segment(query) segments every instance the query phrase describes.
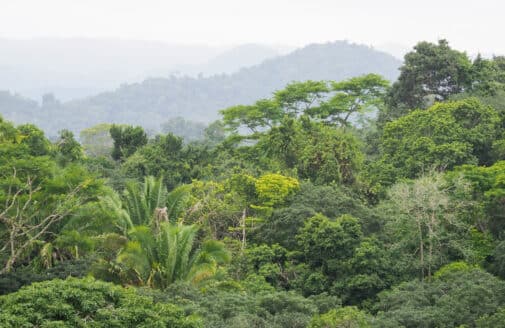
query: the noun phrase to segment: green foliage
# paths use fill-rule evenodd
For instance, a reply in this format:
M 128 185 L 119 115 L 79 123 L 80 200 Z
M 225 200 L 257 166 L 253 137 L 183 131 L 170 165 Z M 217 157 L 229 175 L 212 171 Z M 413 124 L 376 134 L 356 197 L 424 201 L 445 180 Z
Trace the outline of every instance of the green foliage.
M 196 226 L 175 225 L 164 222 L 155 227 L 136 226 L 128 232 L 128 242 L 120 251 L 116 259 L 108 262 L 103 261 L 96 266 L 94 271 L 96 276 L 108 277 L 112 272 L 112 277 L 123 283 L 162 289 L 174 282 L 180 280 L 184 280 L 197 283 L 216 274 L 220 264 L 229 262 L 229 256 L 222 243 L 210 240 L 203 243 L 200 248 L 195 249 L 195 240 L 198 229 Z
M 123 233 L 136 226 L 143 225 L 149 226 L 164 221 L 176 222 L 187 208 L 189 200 L 189 186 L 181 186 L 169 192 L 163 182 L 163 178 L 157 178 L 150 176 L 145 176 L 143 184 L 136 181 L 128 181 L 121 197 L 113 194 L 101 199 L 101 206 L 103 211 L 113 213 L 116 217 L 116 223 L 120 225 Z
M 124 196 L 123 206 L 117 197 L 110 197 L 103 199 L 104 210 L 116 213 L 121 232 L 128 238 L 127 243 L 119 245 L 117 258 L 104 258 L 94 267 L 95 276 L 131 284 L 156 288 L 165 288 L 176 280 L 187 280 L 198 282 L 216 273 L 220 264 L 228 262 L 229 256 L 222 243 L 213 240 L 205 241 L 198 250 L 195 245 L 198 229 L 195 225 L 174 224 L 179 218 L 188 203 L 188 187 L 182 186 L 169 193 L 163 183 L 161 178 L 146 177 L 143 184 L 135 182 L 128 183 Z
M 263 206 L 271 206 L 280 205 L 284 202 L 287 197 L 296 192 L 299 188 L 299 184 L 298 180 L 280 175 L 281 174 L 267 174 L 262 176 L 255 181 L 255 187 L 259 202 Z
M 452 196 L 468 193 L 468 185 L 462 181 L 455 181 L 452 185 L 447 183 L 443 175 L 439 173 L 431 173 L 415 180 L 397 183 L 390 189 L 389 198 L 390 208 L 383 208 L 390 215 L 385 227 L 391 242 L 391 250 L 399 262 L 413 275 L 416 269 L 420 279 L 429 278 L 437 268 L 452 261 L 461 259 L 475 263 L 482 261 L 481 255 L 483 250 L 478 243 L 485 242 L 472 227 L 472 222 L 465 221 L 462 215 L 473 205 L 470 201 Z
M 441 101 L 446 100 L 449 96 L 460 92 L 470 85 L 471 77 L 471 63 L 466 54 L 450 48 L 449 43 L 445 40 L 439 40 L 437 44 L 426 42 L 420 42 L 415 46 L 413 51 L 405 55 L 404 64 L 400 69 L 401 73 L 397 81 L 393 85 L 389 95 L 390 106 L 397 108 L 405 107 L 409 109 L 424 107 L 430 101 L 429 97 L 436 101 Z M 390 113 L 392 118 L 397 118 L 401 115 L 401 111 L 397 113 Z
M 423 42 L 408 54 L 399 79 L 390 90 L 389 83 L 378 75 L 362 72 L 355 77 L 327 75 L 319 80 L 296 81 L 301 75 L 284 81 L 268 99 L 251 89 L 239 91 L 224 77 L 158 79 L 123 88 L 102 98 L 115 97 L 138 89 L 154 97 L 149 106 L 143 106 L 143 124 L 165 122 L 181 80 L 194 101 L 220 91 L 205 84 L 219 82 L 229 93 L 247 95 L 243 102 L 230 102 L 233 97 L 219 100 L 222 118 L 206 128 L 184 118 L 172 119 L 162 127 L 169 133 L 148 137 L 141 127 L 104 124 L 82 132 L 83 148 L 66 129 L 52 143 L 32 124 L 16 127 L 0 118 L 0 293 L 9 294 L 0 298 L 0 323 L 8 326 L 179 327 L 189 326 L 222 327 L 481 327 L 502 326 L 505 286 L 501 278 L 505 277 L 504 207 L 505 109 L 505 62 L 503 58 L 469 60 L 466 54 L 453 50 L 442 40 L 437 45 Z M 71 276 L 81 277 L 89 273 L 105 281 L 131 286 L 127 290 L 90 279 L 47 282 L 26 287 L 30 283 Z M 73 107 L 76 103 L 60 103 L 51 95 L 43 96 L 45 114 Z M 117 108 L 126 108 L 131 100 L 115 99 L 108 104 Z M 134 110 L 123 116 L 124 122 L 139 123 Z M 95 99 L 86 112 L 100 109 L 99 99 Z M 198 120 L 206 120 L 208 114 L 201 105 Z M 268 79 L 262 78 L 257 90 L 268 87 Z M 199 82 L 200 91 L 187 87 Z M 164 96 L 157 100 L 155 93 L 161 90 Z M 0 107 L 6 97 L 0 92 Z
M 212 237 L 221 239 L 225 237 L 230 237 L 230 227 L 236 226 L 238 221 L 242 214 L 244 205 L 239 195 L 231 192 L 224 183 L 220 183 L 213 181 L 203 182 L 205 181 L 194 181 L 189 185 L 190 201 L 190 210 L 185 213 L 184 218 L 184 222 L 191 223 L 198 223 L 202 230 Z
M 297 244 L 296 235 L 303 226 L 306 220 L 312 217 L 317 213 L 321 213 L 328 217 L 337 217 L 347 214 L 361 218 L 364 231 L 371 232 L 376 230 L 380 219 L 377 214 L 372 209 L 368 207 L 365 201 L 359 199 L 359 195 L 343 187 L 336 185 L 325 186 L 315 185 L 309 182 L 302 182 L 300 185 L 300 191 L 288 201 L 289 206 L 286 205 L 274 210 L 271 216 L 263 222 L 254 236 L 255 240 L 272 244 L 277 243 L 291 250 L 295 249 Z
M 17 136 L 16 138 L 19 143 L 27 146 L 29 151 L 30 155 L 35 156 L 40 156 L 49 155 L 51 151 L 51 147 L 50 143 L 46 138 L 43 131 L 39 129 L 34 125 L 30 124 L 25 124 L 17 127 Z
M 111 155 L 114 160 L 119 160 L 123 161 L 127 158 L 134 154 L 137 149 L 147 144 L 148 139 L 146 134 L 142 128 L 138 126 L 137 127 L 120 125 L 112 125 L 109 131 L 114 143 L 114 147 Z
M 144 176 L 150 175 L 155 176 L 163 176 L 165 184 L 171 189 L 182 183 L 190 183 L 193 178 L 198 178 L 200 166 L 204 166 L 209 155 L 205 147 L 196 146 L 190 145 L 184 146 L 181 138 L 168 133 L 167 135 L 158 135 L 145 146 L 139 149 L 122 164 L 121 169 L 125 176 L 138 180 L 142 180 Z
M 176 306 L 171 304 L 156 303 L 150 298 L 138 295 L 133 289 L 127 289 L 91 279 L 78 279 L 70 278 L 66 280 L 54 280 L 35 284 L 23 288 L 18 292 L 0 297 L 0 321 L 3 327 L 131 327 L 201 327 L 201 322 L 197 317 L 185 316 L 182 310 Z
M 11 272 L 0 275 L 0 295 L 8 294 L 15 292 L 25 285 L 29 285 L 35 282 L 39 282 L 56 279 L 63 279 L 70 277 L 82 278 L 88 274 L 92 261 L 89 259 L 81 259 L 75 260 L 68 260 L 56 263 L 52 267 L 38 271 L 31 267 L 30 266 L 18 267 Z
M 302 178 L 307 178 L 316 183 L 321 184 L 335 183 L 352 184 L 356 182 L 363 159 L 359 140 L 353 135 L 342 130 L 338 130 L 325 126 L 317 126 L 309 134 L 304 148 L 302 148 L 299 159 L 298 172 Z
M 469 183 L 470 187 L 467 200 L 476 202 L 476 213 L 473 220 L 477 227 L 481 230 L 491 232 L 494 236 L 499 236 L 505 228 L 504 221 L 504 205 L 503 201 L 505 196 L 505 161 L 499 161 L 488 167 L 482 167 L 471 165 L 466 165 L 456 168 L 455 171 L 449 174 L 450 179 L 455 180 L 462 178 Z
M 369 316 L 361 311 L 356 307 L 351 306 L 332 310 L 324 314 L 314 317 L 310 323 L 308 327 L 313 328 L 363 328 L 371 327 L 370 322 L 371 321 Z
M 435 272 L 434 277 L 436 279 L 443 279 L 447 276 L 455 273 L 461 271 L 461 272 L 470 271 L 476 268 L 475 266 L 473 267 L 469 265 L 469 264 L 465 262 L 460 261 L 458 262 L 453 262 L 446 265 L 442 267 L 438 270 Z
M 383 98 L 389 83 L 377 74 L 369 74 L 340 82 L 314 81 L 310 80 L 302 82 L 291 82 L 283 89 L 275 92 L 272 99 L 262 99 L 251 105 L 238 105 L 220 111 L 225 125 L 232 131 L 237 133 L 244 129 L 248 129 L 251 134 L 247 138 L 256 139 L 262 135 L 265 131 L 286 123 L 303 115 L 309 117 L 339 126 L 347 126 L 361 117 L 366 113 L 383 106 Z M 284 132 L 282 127 L 280 132 Z
M 490 258 L 489 271 L 498 276 L 503 279 L 505 278 L 505 241 L 500 241 L 496 246 L 491 255 Z
M 310 115 L 340 126 L 345 126 L 349 125 L 351 120 L 357 120 L 356 115 L 363 115 L 383 106 L 383 100 L 386 92 L 389 86 L 389 82 L 376 74 L 370 74 L 339 82 L 332 82 L 331 89 L 333 93 L 330 99 L 321 104 L 321 106 L 309 111 Z
M 266 127 L 271 127 L 281 119 L 282 115 L 282 110 L 276 102 L 264 99 L 258 101 L 253 105 L 246 106 L 242 105 L 235 106 L 225 109 L 220 112 L 223 118 L 223 122 L 227 127 L 233 131 L 236 131 L 241 128 L 247 128 L 253 133 L 257 133 L 259 129 Z
M 91 221 L 94 216 L 87 216 L 80 210 L 107 192 L 102 182 L 77 162 L 59 161 L 59 156 L 72 155 L 72 150 L 64 155 L 61 151 L 65 152 L 70 149 L 81 149 L 75 142 L 71 148 L 61 148 L 55 159 L 49 151 L 51 146 L 40 130 L 30 125 L 26 125 L 16 128 L 4 121 L 0 121 L 0 126 L 3 138 L 0 142 L 0 202 L 0 242 L 3 248 L 0 253 L 1 271 L 7 273 L 19 265 L 51 266 L 54 262 L 73 258 L 72 254 L 63 254 L 57 245 L 52 244 L 64 231 L 69 223 L 81 220 L 79 225 L 84 226 L 83 222 Z
M 467 99 L 459 101 L 439 103 L 426 110 L 417 110 L 385 126 L 381 144 L 383 155 L 382 161 L 394 166 L 397 177 L 416 177 L 432 169 L 442 170 L 451 169 L 458 165 L 469 164 L 486 163 L 489 157 L 489 152 L 496 135 L 498 117 L 495 111 L 489 107 L 483 105 L 476 99 Z
M 331 308 L 340 305 L 332 298 L 321 296 L 318 301 L 312 298 L 305 298 L 294 292 L 275 291 L 271 288 L 267 290 L 258 288 L 259 282 L 254 286 L 249 286 L 249 281 L 238 282 L 234 281 L 224 281 L 222 282 L 212 283 L 200 289 L 196 289 L 186 283 L 175 283 L 162 292 L 143 291 L 159 300 L 174 301 L 184 307 L 187 313 L 195 313 L 202 317 L 205 327 L 241 327 L 278 328 L 307 327 L 313 315 L 320 312 L 322 308 L 318 308 L 318 304 L 331 303 Z M 324 309 L 327 305 L 322 305 Z
M 361 228 L 357 219 L 347 215 L 342 216 L 335 221 L 331 221 L 322 215 L 318 214 L 307 221 L 298 236 L 299 244 L 308 263 L 314 266 L 323 266 L 323 270 L 331 272 L 339 268 L 334 265 L 334 261 L 342 260 L 351 257 L 362 236 Z
M 477 320 L 476 323 L 476 327 L 481 328 L 489 328 L 500 327 L 504 325 L 505 325 L 505 308 L 502 308 L 495 313 L 491 315 L 485 315 Z
M 282 107 L 284 111 L 288 116 L 295 117 L 310 110 L 313 106 L 317 106 L 324 97 L 330 90 L 328 87 L 326 82 L 322 81 L 313 81 L 309 80 L 304 82 L 293 82 L 289 84 L 283 90 L 275 91 L 274 98 Z
M 244 250 L 239 256 L 235 256 L 231 265 L 231 275 L 239 279 L 251 279 L 256 276 L 260 277 L 273 286 L 284 287 L 288 287 L 289 281 L 288 275 L 289 275 L 287 266 L 288 252 L 286 249 L 277 244 L 269 246 L 264 244 L 260 245 L 251 245 Z
M 348 215 L 343 215 L 333 222 L 319 213 L 307 221 L 297 236 L 300 249 L 304 262 L 308 264 L 310 269 L 299 267 L 298 278 L 294 283 L 306 294 L 320 293 L 328 290 L 342 297 L 345 304 L 357 304 L 371 299 L 380 291 L 389 286 L 394 279 L 391 264 L 386 253 L 379 248 L 379 244 L 377 240 L 363 237 L 359 220 Z
M 475 94 L 489 96 L 493 96 L 504 89 L 505 85 L 505 58 L 501 56 L 490 59 L 485 59 L 479 54 L 474 60 L 472 64 L 472 83 L 470 93 Z
M 61 130 L 59 138 L 56 143 L 56 148 L 59 156 L 59 160 L 64 166 L 68 163 L 79 161 L 83 158 L 83 150 L 80 143 L 75 140 L 72 132 L 68 130 Z
M 161 209 L 167 205 L 168 197 L 168 193 L 167 189 L 164 185 L 162 179 L 157 179 L 152 176 L 146 176 L 142 184 L 135 181 L 126 182 L 126 188 L 124 192 L 124 206 L 128 216 L 127 229 L 131 229 L 136 225 L 150 225 L 154 219 L 156 209 Z
M 338 183 L 351 184 L 356 182 L 363 160 L 360 141 L 352 133 L 341 128 L 337 129 L 319 123 L 311 122 L 305 116 L 298 120 L 287 118 L 283 120 L 279 126 L 270 130 L 265 137 L 260 138 L 257 147 L 270 156 L 280 162 L 282 168 L 291 169 L 296 169 L 300 178 L 309 179 L 318 184 Z
M 454 265 L 444 269 L 437 279 L 427 282 L 414 281 L 403 283 L 389 291 L 384 292 L 379 295 L 380 300 L 378 307 L 379 312 L 377 325 L 392 327 L 398 326 L 411 327 L 453 327 L 465 324 L 473 326 L 479 317 L 493 313 L 502 307 L 505 301 L 503 291 L 505 287 L 504 282 L 484 271 L 476 268 L 461 268 L 461 265 Z
M 105 157 L 110 157 L 112 153 L 113 147 L 113 140 L 110 134 L 111 124 L 102 123 L 82 130 L 79 135 L 82 145 L 83 149 L 87 156 L 96 157 L 104 156 Z
M 219 144 L 225 140 L 226 136 L 225 126 L 223 122 L 219 120 L 218 120 L 209 124 L 204 130 L 204 141 L 207 145 L 211 146 L 215 146 Z
M 343 275 L 334 283 L 333 290 L 341 295 L 346 304 L 361 304 L 365 307 L 369 307 L 375 299 L 377 293 L 389 287 L 399 280 L 398 275 L 393 265 L 394 260 L 382 247 L 381 243 L 376 238 L 365 238 L 355 250 L 352 258 L 343 263 Z

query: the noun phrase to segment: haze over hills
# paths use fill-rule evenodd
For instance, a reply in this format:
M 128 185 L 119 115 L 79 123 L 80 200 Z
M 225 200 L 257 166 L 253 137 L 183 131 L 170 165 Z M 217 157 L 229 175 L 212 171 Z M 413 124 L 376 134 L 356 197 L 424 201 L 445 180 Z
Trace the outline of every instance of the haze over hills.
M 43 128 L 50 135 L 55 135 L 62 127 L 77 131 L 104 122 L 139 124 L 149 129 L 159 130 L 160 124 L 171 118 L 178 116 L 201 122 L 209 122 L 218 118 L 218 110 L 237 104 L 248 104 L 258 99 L 270 96 L 272 92 L 282 88 L 291 81 L 316 80 L 340 80 L 368 73 L 378 73 L 390 80 L 396 79 L 401 61 L 390 55 L 372 48 L 343 41 L 310 45 L 287 54 L 266 60 L 260 64 L 242 69 L 232 74 L 193 77 L 187 76 L 171 76 L 167 78 L 150 78 L 138 83 L 124 84 L 114 91 L 100 93 L 95 96 L 60 103 L 55 97 L 46 97 L 40 107 L 31 100 L 4 93 L 0 105 L 0 112 L 6 118 L 18 123 L 32 122 Z
M 210 76 L 220 74 L 231 74 L 236 72 L 243 68 L 257 65 L 265 60 L 274 58 L 278 56 L 287 54 L 295 49 L 294 47 L 286 46 L 275 46 L 256 44 L 242 44 L 227 50 L 221 53 L 202 64 L 189 66 L 179 66 L 180 73 L 184 75 L 196 76 L 199 74 L 206 76 Z
M 374 46 L 375 49 L 388 53 L 401 60 L 403 60 L 405 54 L 411 50 L 413 46 L 404 45 L 406 44 L 395 43 L 389 42 L 391 43 L 385 43 Z
M 101 92 L 115 89 L 123 83 L 139 82 L 149 77 L 166 76 L 176 73 L 186 75 L 230 73 L 242 67 L 257 64 L 267 58 L 281 54 L 275 46 L 252 44 L 237 46 L 217 46 L 172 44 L 164 42 L 111 39 L 72 38 L 68 39 L 46 38 L 23 40 L 0 39 L 0 90 L 7 90 L 38 100 L 46 93 L 53 93 L 60 99 L 65 101 L 88 96 Z

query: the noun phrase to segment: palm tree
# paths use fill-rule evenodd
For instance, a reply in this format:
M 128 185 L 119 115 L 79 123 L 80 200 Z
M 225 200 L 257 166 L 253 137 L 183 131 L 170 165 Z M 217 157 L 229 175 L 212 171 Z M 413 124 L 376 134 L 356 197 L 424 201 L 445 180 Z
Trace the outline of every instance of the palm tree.
M 137 226 L 130 233 L 130 240 L 117 256 L 115 268 L 121 281 L 131 284 L 163 289 L 175 281 L 188 281 L 195 283 L 212 276 L 217 272 L 219 265 L 228 262 L 230 257 L 223 244 L 214 240 L 203 242 L 200 248 L 195 249 L 195 238 L 199 228 L 194 225 L 173 224 L 168 222 L 163 222 L 160 226 L 159 232 L 154 233 L 150 227 L 144 226 Z
M 124 283 L 159 288 L 165 288 L 175 281 L 184 280 L 196 283 L 215 274 L 220 264 L 228 262 L 230 257 L 223 244 L 214 240 L 204 241 L 199 248 L 195 246 L 195 239 L 199 228 L 195 225 L 185 225 L 176 222 L 187 206 L 189 195 L 188 186 L 181 186 L 169 193 L 162 182 L 162 178 L 146 177 L 144 183 L 132 182 L 128 183 L 122 201 L 117 197 L 110 197 L 102 201 L 104 207 L 116 213 L 122 232 L 129 240 L 119 252 L 115 260 L 111 261 L 101 261 L 95 272 L 102 276 L 106 275 Z
M 145 178 L 143 183 L 132 181 L 126 183 L 126 187 L 122 197 L 114 194 L 101 198 L 101 205 L 104 213 L 113 213 L 116 218 L 122 232 L 125 236 L 128 230 L 140 225 L 152 225 L 157 213 L 162 212 L 163 217 L 166 221 L 175 222 L 183 213 L 187 206 L 189 198 L 189 185 L 183 185 L 175 189 L 169 193 L 166 187 L 163 183 L 163 178 L 156 178 L 149 176 Z
M 135 181 L 126 183 L 126 189 L 124 195 L 124 206 L 130 217 L 130 228 L 134 225 L 147 225 L 151 224 L 156 208 L 167 208 L 167 216 L 172 221 L 180 215 L 187 201 L 189 195 L 188 190 L 188 186 L 182 186 L 173 190 L 170 194 L 163 182 L 163 178 L 155 178 L 149 175 L 142 183 Z

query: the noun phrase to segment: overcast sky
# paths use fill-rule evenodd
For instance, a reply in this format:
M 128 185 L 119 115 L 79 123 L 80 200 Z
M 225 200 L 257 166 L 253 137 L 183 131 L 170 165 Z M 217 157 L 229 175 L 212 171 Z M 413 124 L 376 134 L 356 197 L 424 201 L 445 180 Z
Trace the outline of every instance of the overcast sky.
M 505 44 L 503 36 L 505 29 L 505 0 L 346 0 L 141 0 L 0 0 L 0 37 L 10 38 L 55 37 L 118 37 L 128 39 L 159 40 L 173 43 L 223 45 L 252 42 L 300 46 L 309 43 L 346 39 L 370 45 L 392 43 L 410 46 L 420 40 L 434 41 L 440 38 L 447 38 L 455 48 L 473 53 L 505 53 Z

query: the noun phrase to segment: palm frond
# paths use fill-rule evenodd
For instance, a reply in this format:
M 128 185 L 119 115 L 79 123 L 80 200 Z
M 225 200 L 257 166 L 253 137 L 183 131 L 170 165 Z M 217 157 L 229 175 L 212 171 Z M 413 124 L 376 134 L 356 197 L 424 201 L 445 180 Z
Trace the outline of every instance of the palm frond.
M 107 215 L 111 214 L 117 219 L 117 223 L 121 230 L 125 232 L 127 230 L 133 228 L 133 223 L 129 214 L 128 211 L 123 208 L 123 204 L 120 198 L 116 193 L 112 193 L 112 194 L 105 197 L 99 197 L 99 205 L 100 209 L 103 213 Z
M 190 185 L 183 185 L 176 188 L 168 194 L 166 204 L 168 217 L 171 223 L 176 223 L 177 219 L 181 217 L 184 211 L 188 206 L 189 201 L 190 197 Z
M 180 279 L 189 273 L 188 272 L 190 266 L 190 254 L 193 249 L 194 245 L 194 241 L 196 237 L 198 231 L 198 227 L 194 225 L 185 225 L 179 224 L 178 228 L 179 230 L 178 234 L 177 253 L 177 257 L 176 276 Z

